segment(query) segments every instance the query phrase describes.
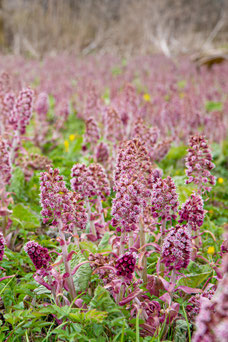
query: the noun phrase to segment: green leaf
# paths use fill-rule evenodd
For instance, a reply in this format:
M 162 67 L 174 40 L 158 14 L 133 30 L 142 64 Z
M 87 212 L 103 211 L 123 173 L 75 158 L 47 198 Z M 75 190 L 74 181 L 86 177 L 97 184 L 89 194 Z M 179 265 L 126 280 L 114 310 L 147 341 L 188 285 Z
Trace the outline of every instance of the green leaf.
M 23 193 L 24 187 L 24 174 L 22 170 L 18 167 L 16 167 L 13 171 L 13 173 L 10 186 L 9 187 L 9 191 L 15 194 L 18 199 L 20 200 L 24 200 L 24 191 Z
M 186 84 L 187 84 L 186 80 L 181 80 L 177 82 L 177 85 L 180 90 L 185 88 Z
M 13 213 L 12 214 L 13 218 L 18 219 L 22 224 L 24 228 L 30 228 L 28 229 L 36 228 L 40 226 L 40 221 L 38 216 L 29 209 L 31 208 L 26 207 L 21 204 L 17 204 L 13 209 Z
M 208 112 L 217 111 L 222 111 L 223 107 L 223 106 L 222 102 L 207 101 L 205 105 L 205 107 Z
M 97 246 L 93 243 L 90 241 L 81 241 L 80 244 L 80 248 L 84 250 L 87 250 L 92 253 L 95 254 L 93 253 L 97 253 Z M 87 256 L 89 253 L 86 251 Z
M 201 283 L 209 277 L 212 273 L 212 271 L 208 272 L 207 272 L 199 274 L 190 274 L 184 277 L 182 277 L 178 280 L 177 285 L 180 286 L 186 286 L 190 287 L 195 288 L 199 287 Z
M 113 318 L 121 316 L 123 316 L 123 315 L 119 308 L 112 299 L 109 292 L 107 290 L 100 286 L 98 286 L 95 291 L 94 296 L 90 302 L 89 307 L 89 309 L 95 309 L 103 311 L 105 311 L 109 314 L 109 318 Z
M 76 292 L 81 292 L 85 291 L 88 287 L 88 286 L 91 276 L 92 271 L 90 265 L 87 263 L 81 266 L 73 276 L 73 279 L 75 287 Z M 73 249 L 77 254 L 72 254 L 72 258 L 70 261 L 70 265 L 72 271 L 78 264 L 79 264 L 87 260 L 81 252 L 81 251 L 76 245 L 72 244 L 71 243 L 68 247 L 68 253 L 70 253 Z M 34 291 L 38 294 L 50 294 L 50 291 L 42 285 L 39 285 L 37 289 Z M 61 272 L 65 272 L 65 268 L 64 263 L 60 264 L 60 270 Z M 59 262 L 61 258 L 61 256 L 57 256 L 59 257 L 55 260 L 55 263 Z
M 74 313 L 70 312 L 69 317 L 73 322 L 82 323 L 102 323 L 105 318 L 107 317 L 107 313 L 105 312 L 95 310 L 95 309 L 84 312 L 76 309 Z
M 178 200 L 180 204 L 184 203 L 191 194 L 195 189 L 195 188 L 193 184 L 190 184 L 186 185 L 185 182 L 186 177 L 184 176 L 176 176 L 172 178 L 175 184 L 177 191 L 178 196 Z
M 87 262 L 86 264 L 82 265 L 73 276 L 73 279 L 76 291 L 77 292 L 85 291 L 88 287 L 92 271 L 90 266 Z M 73 254 L 72 258 L 70 262 L 71 270 L 72 270 L 79 264 L 87 260 L 84 256 L 79 248 L 73 244 L 68 245 L 68 250 L 69 254 L 73 249 L 77 254 Z
M 177 320 L 176 323 L 174 337 L 174 342 L 186 342 L 187 338 L 188 326 L 186 321 L 184 320 Z
M 111 246 L 109 244 L 110 235 L 107 231 L 102 238 L 98 246 L 98 251 L 101 252 L 107 251 L 111 251 Z

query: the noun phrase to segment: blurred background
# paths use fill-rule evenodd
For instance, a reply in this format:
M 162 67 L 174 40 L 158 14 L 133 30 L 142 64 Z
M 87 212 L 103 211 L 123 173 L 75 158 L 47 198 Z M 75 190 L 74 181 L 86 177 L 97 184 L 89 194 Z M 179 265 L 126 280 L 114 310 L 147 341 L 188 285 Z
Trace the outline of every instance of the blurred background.
M 115 53 L 125 56 L 161 52 L 168 56 L 204 51 L 215 51 L 220 52 L 228 49 L 228 0 L 223 0 L 0 0 L 0 48 L 2 52 L 27 55 L 37 57 L 62 51 L 72 52 L 87 55 L 94 52 Z

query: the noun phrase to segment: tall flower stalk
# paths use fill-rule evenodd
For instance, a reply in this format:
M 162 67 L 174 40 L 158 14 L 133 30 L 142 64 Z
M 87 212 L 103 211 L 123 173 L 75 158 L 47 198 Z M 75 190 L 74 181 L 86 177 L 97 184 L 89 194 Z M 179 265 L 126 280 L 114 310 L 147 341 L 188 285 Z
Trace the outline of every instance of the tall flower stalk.
M 68 191 L 61 175 L 59 175 L 59 170 L 50 168 L 48 172 L 41 173 L 40 182 L 41 196 L 40 194 L 41 199 L 43 222 L 46 223 L 51 222 L 52 225 L 57 226 L 60 240 L 60 245 L 62 249 L 62 255 L 66 273 L 68 277 L 67 281 L 71 298 L 74 299 L 76 295 L 72 274 L 68 258 L 67 242 L 65 236 L 65 231 L 71 234 L 74 232 L 74 228 L 79 227 L 85 229 L 87 220 L 87 216 L 83 205 L 82 198 L 78 195 Z
M 212 161 L 212 155 L 204 135 L 195 135 L 190 137 L 189 142 L 188 154 L 185 160 L 186 170 L 186 174 L 188 178 L 186 181 L 187 184 L 194 183 L 198 189 L 198 193 L 202 195 L 207 191 L 211 191 L 211 185 L 215 185 L 216 179 L 211 173 L 211 171 L 215 166 Z

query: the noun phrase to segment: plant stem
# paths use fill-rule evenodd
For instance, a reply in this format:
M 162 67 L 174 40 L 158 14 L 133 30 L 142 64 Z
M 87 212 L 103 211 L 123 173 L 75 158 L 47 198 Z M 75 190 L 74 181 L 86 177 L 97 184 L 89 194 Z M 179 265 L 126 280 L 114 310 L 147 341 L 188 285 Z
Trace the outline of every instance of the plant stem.
M 104 226 L 105 224 L 104 216 L 103 212 L 103 208 L 101 198 L 100 196 L 97 197 L 98 203 L 99 213 L 100 213 L 102 225 Z
M 143 270 L 142 271 L 142 277 L 144 282 L 146 283 L 147 281 L 147 259 L 145 255 L 144 254 L 142 261 Z M 143 223 L 142 218 L 140 220 L 140 247 L 144 246 L 146 242 L 145 239 L 145 235 Z M 142 248 L 142 253 L 146 251 L 146 247 Z
M 164 236 L 166 228 L 166 221 L 165 219 L 162 223 L 161 228 L 161 246 L 162 246 L 164 238 Z
M 86 199 L 86 205 L 89 218 L 90 224 L 91 233 L 96 236 L 97 236 L 96 231 L 96 229 L 94 223 L 91 219 L 91 216 L 92 212 L 91 214 L 91 209 L 88 197 Z
M 2 229 L 3 235 L 5 238 L 6 234 L 7 220 L 7 216 L 3 216 Z
M 133 231 L 131 231 L 131 233 L 130 231 L 128 235 L 129 235 L 128 239 L 129 237 L 129 249 L 133 246 L 134 242 Z
M 69 278 L 68 276 L 67 281 L 71 298 L 73 300 L 76 296 L 76 291 L 74 286 L 73 279 L 70 268 L 69 261 L 67 261 L 68 253 L 67 246 L 64 233 L 61 228 L 62 228 L 62 222 L 60 221 L 59 227 L 59 231 L 60 237 L 62 240 L 63 241 L 62 250 L 63 259 L 66 273 L 70 274 L 69 275 Z
M 125 237 L 126 233 L 124 231 L 121 235 L 120 242 L 120 247 L 119 251 L 120 255 L 124 253 L 124 245 Z
M 10 158 L 10 163 L 12 166 L 14 159 L 15 155 L 15 151 L 17 146 L 20 139 L 20 133 L 18 129 L 15 132 L 15 133 L 13 137 L 12 146 L 10 151 L 9 160 Z

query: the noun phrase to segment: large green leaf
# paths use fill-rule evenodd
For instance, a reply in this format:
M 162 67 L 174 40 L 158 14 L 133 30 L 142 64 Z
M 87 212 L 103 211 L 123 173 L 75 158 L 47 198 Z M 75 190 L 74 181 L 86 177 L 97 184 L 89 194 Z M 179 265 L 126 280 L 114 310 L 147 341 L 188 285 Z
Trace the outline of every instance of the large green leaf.
M 38 216 L 38 215 L 31 211 L 31 209 L 22 205 L 23 204 L 18 204 L 13 208 L 12 217 L 14 219 L 19 220 L 23 227 L 23 228 L 28 229 L 32 229 L 36 228 L 40 226 L 40 220 Z
M 186 276 L 180 278 L 177 283 L 178 286 L 187 286 L 192 288 L 196 288 L 200 286 L 202 282 L 208 278 L 212 273 L 212 271 L 208 272 L 206 272 L 198 274 L 190 274 Z
M 85 291 L 88 287 L 88 283 L 89 283 L 92 271 L 90 265 L 87 263 L 80 267 L 74 275 L 73 277 L 75 288 L 77 292 Z M 71 268 L 72 270 L 79 264 L 87 260 L 81 252 L 81 251 L 78 247 L 73 244 L 70 244 L 68 248 L 68 252 L 70 252 L 73 250 L 78 254 L 73 254 L 72 258 L 70 262 Z
M 194 185 L 192 184 L 186 185 L 185 183 L 186 177 L 184 176 L 176 176 L 172 178 L 175 184 L 177 190 L 178 198 L 180 204 L 184 203 L 191 194 L 195 189 Z
M 100 286 L 98 286 L 95 291 L 94 296 L 90 302 L 89 307 L 89 309 L 95 309 L 100 311 L 104 311 L 108 313 L 110 318 L 114 319 L 112 318 L 118 317 L 123 315 L 119 308 L 115 303 L 111 297 L 109 292 L 104 288 Z
M 177 320 L 176 323 L 174 337 L 174 342 L 186 342 L 187 338 L 188 326 L 186 321 L 184 320 Z
M 81 266 L 73 276 L 74 283 L 76 292 L 78 292 L 85 291 L 88 287 L 92 271 L 90 265 L 87 263 Z M 81 251 L 76 245 L 72 244 L 71 243 L 68 247 L 68 251 L 69 253 L 74 250 L 77 254 L 73 254 L 70 263 L 71 270 L 73 271 L 74 268 L 81 263 L 87 260 L 81 252 Z M 38 294 L 50 293 L 50 291 L 42 285 L 39 285 L 35 292 Z M 64 263 L 60 264 L 60 270 L 63 274 L 65 272 Z M 55 264 L 59 262 L 61 258 L 61 256 L 60 256 L 55 260 Z
M 96 309 L 90 310 L 86 312 L 81 311 L 78 309 L 79 310 L 72 309 L 75 311 L 69 314 L 69 318 L 74 322 L 79 323 L 88 323 L 86 324 L 95 323 L 102 323 L 105 318 L 107 317 L 107 313 L 103 311 L 97 311 Z
M 109 244 L 110 235 L 107 231 L 102 238 L 98 246 L 98 252 L 111 251 L 111 246 Z
M 208 112 L 215 111 L 221 111 L 223 109 L 223 105 L 222 102 L 207 101 L 205 105 L 205 107 Z
M 16 167 L 13 171 L 13 173 L 10 186 L 9 189 L 9 191 L 16 195 L 17 199 L 22 200 L 24 200 L 24 174 L 22 170 L 18 167 Z

